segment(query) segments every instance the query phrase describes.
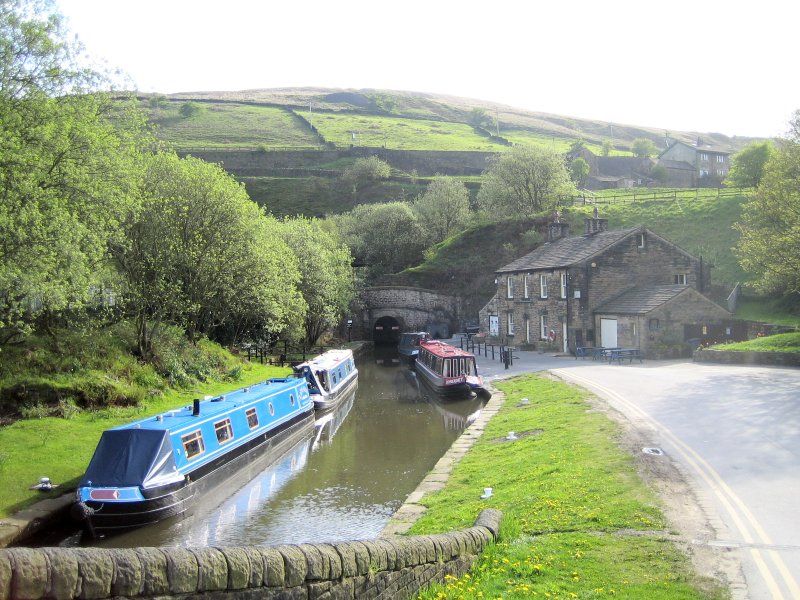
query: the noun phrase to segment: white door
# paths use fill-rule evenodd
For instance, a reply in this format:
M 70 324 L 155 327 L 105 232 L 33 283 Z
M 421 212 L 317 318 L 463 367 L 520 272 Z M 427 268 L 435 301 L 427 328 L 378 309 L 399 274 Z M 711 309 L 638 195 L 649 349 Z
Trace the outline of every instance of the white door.
M 617 347 L 617 319 L 607 319 L 603 318 L 601 321 L 601 346 L 606 347 Z
M 499 336 L 499 315 L 490 315 L 490 327 L 489 325 L 490 330 L 489 334 L 492 336 Z

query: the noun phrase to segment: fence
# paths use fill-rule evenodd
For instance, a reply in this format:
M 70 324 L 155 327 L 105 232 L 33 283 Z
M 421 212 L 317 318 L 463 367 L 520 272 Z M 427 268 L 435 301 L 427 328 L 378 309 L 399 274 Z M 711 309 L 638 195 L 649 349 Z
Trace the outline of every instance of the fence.
M 304 344 L 297 346 L 291 346 L 288 341 L 280 341 L 272 345 L 251 345 L 241 348 L 242 353 L 246 352 L 248 361 L 257 361 L 262 364 L 266 364 L 280 366 L 292 365 L 294 363 L 305 362 L 309 356 L 313 357 L 326 351 L 334 347 L 325 345 L 307 346 Z
M 622 192 L 609 195 L 601 194 L 584 193 L 564 198 L 563 203 L 568 206 L 595 204 L 632 203 L 650 201 L 675 201 L 680 199 L 689 200 L 697 200 L 701 198 L 719 199 L 751 194 L 753 190 L 738 188 L 700 188 L 668 189 L 645 191 L 640 188 L 629 192 Z
M 460 348 L 476 355 L 481 355 L 481 347 L 483 347 L 483 356 L 487 358 L 491 357 L 492 361 L 496 359 L 505 365 L 506 370 L 513 365 L 514 355 L 515 348 L 510 346 L 489 344 L 484 341 L 476 340 L 474 334 L 464 334 L 460 340 Z

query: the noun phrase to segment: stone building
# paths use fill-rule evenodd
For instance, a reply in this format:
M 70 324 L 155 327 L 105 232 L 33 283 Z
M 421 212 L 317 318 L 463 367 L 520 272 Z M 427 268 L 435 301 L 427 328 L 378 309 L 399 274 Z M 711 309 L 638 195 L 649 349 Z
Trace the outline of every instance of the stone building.
M 659 164 L 663 164 L 668 170 L 677 170 L 677 166 L 684 162 L 683 170 L 688 165 L 692 171 L 694 179 L 692 187 L 699 185 L 719 185 L 725 179 L 730 169 L 730 153 L 726 148 L 704 144 L 702 140 L 698 139 L 696 145 L 692 145 L 679 141 L 675 141 L 659 155 Z
M 548 224 L 548 242 L 496 271 L 497 293 L 480 312 L 481 331 L 486 332 L 491 341 L 520 346 L 547 347 L 566 352 L 581 346 L 635 347 L 647 352 L 652 343 L 667 340 L 681 342 L 700 327 L 720 324 L 731 317 L 730 313 L 702 295 L 710 284 L 710 269 L 703 261 L 643 226 L 608 231 L 607 219 L 586 218 L 584 235 L 569 237 L 569 225 L 558 221 Z

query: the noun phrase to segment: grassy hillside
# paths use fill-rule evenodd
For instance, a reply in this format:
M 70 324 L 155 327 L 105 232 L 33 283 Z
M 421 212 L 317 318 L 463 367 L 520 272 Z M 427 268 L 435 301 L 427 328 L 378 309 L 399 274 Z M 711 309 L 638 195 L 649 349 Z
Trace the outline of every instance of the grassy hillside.
M 583 139 L 598 144 L 612 135 L 610 123 L 596 120 L 556 115 L 517 108 L 490 101 L 437 94 L 393 90 L 309 88 L 282 88 L 225 92 L 193 92 L 170 95 L 174 99 L 190 99 L 195 98 L 225 101 L 241 101 L 273 104 L 307 110 L 311 103 L 320 110 L 351 111 L 388 116 L 399 116 L 456 123 L 468 123 L 472 108 L 482 108 L 490 117 L 499 119 L 501 133 L 514 129 L 531 131 L 549 137 L 572 139 Z M 647 137 L 661 147 L 664 139 L 664 128 L 656 125 L 642 126 L 613 123 L 613 134 L 615 145 L 627 149 L 635 138 Z M 748 138 L 727 136 L 715 133 L 670 130 L 671 137 L 692 143 L 699 136 L 708 142 L 740 148 L 752 140 Z
M 287 110 L 275 107 L 217 103 L 197 103 L 198 113 L 188 117 L 183 116 L 180 111 L 182 103 L 168 102 L 158 107 L 144 105 L 158 137 L 172 144 L 178 149 L 205 148 L 302 149 L 320 147 L 321 140 L 299 119 Z

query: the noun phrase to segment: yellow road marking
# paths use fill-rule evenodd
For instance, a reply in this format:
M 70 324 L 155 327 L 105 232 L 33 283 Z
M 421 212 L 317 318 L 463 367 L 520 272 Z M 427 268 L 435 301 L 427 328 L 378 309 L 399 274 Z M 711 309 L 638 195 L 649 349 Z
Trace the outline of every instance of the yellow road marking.
M 686 461 L 714 492 L 733 520 L 746 542 L 753 544 L 754 540 L 735 508 L 731 505 L 731 501 L 736 505 L 755 531 L 762 544 L 772 545 L 771 540 L 752 513 L 710 464 L 657 420 L 640 408 L 617 393 L 584 377 L 566 372 L 560 369 L 554 369 L 550 371 L 566 379 L 571 379 L 582 384 L 586 387 L 593 388 L 615 400 L 643 419 L 650 422 L 675 445 L 676 449 Z M 777 582 L 758 549 L 751 549 L 751 554 L 755 563 L 774 599 L 783 600 L 784 596 Z M 800 598 L 800 589 L 779 554 L 774 550 L 768 550 L 767 553 L 783 579 L 793 598 Z

